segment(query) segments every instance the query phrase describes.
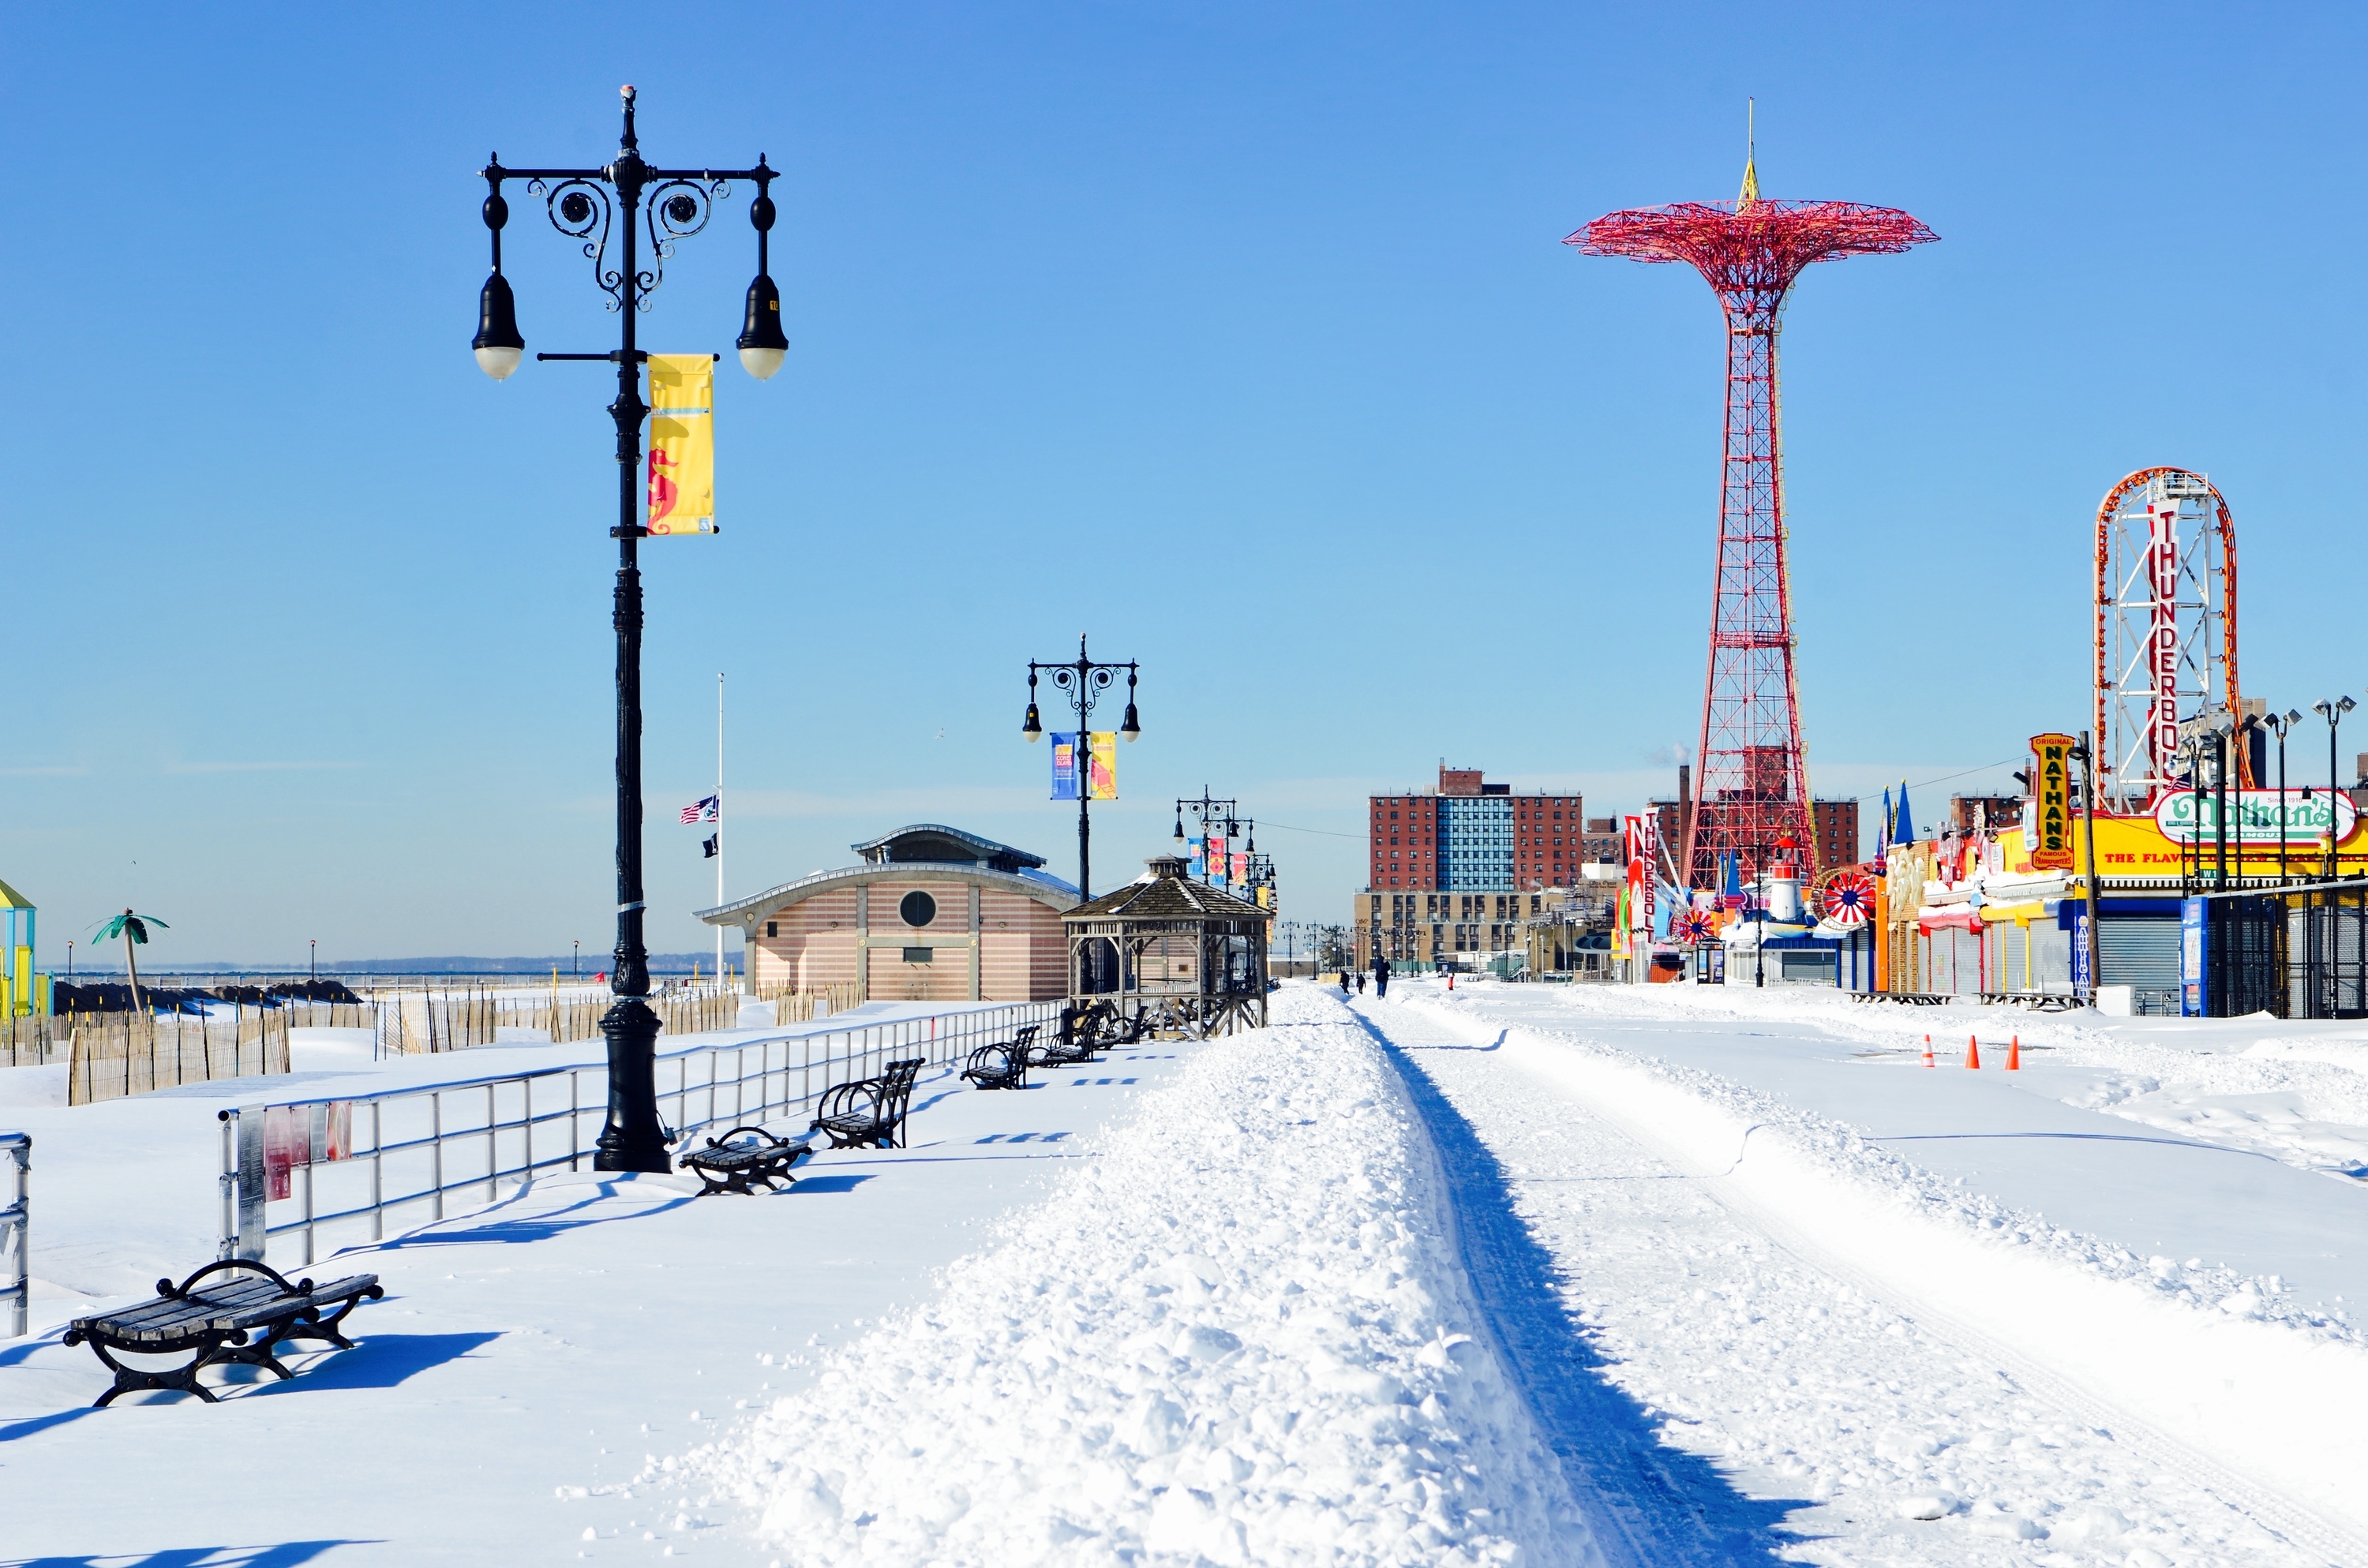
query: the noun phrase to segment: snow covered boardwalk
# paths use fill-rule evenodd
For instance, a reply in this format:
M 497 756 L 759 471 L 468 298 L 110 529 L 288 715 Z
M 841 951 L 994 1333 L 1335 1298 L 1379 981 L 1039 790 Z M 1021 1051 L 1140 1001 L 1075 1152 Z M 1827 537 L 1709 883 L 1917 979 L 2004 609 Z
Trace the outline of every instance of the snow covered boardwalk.
M 2332 1300 L 2311 1300 L 2223 1266 L 2310 1259 L 2327 1286 L 2360 1268 L 2368 1193 L 2353 1181 L 2204 1145 L 2064 1103 L 2094 1097 L 2095 1082 L 2171 1066 L 2158 1040 L 2116 1045 L 2094 1027 L 1963 1009 L 1915 1016 L 1916 1029 L 1980 1017 L 1983 1034 L 2063 1044 L 2035 1074 L 1921 1070 L 1902 1016 L 1795 994 L 1467 985 L 1452 994 L 1427 983 L 1359 1008 L 1435 1091 L 1422 1098 L 1442 1148 L 1464 1147 L 1458 1188 L 1471 1206 L 1507 1205 L 1552 1256 L 1562 1295 L 1615 1385 L 1653 1412 L 1671 1445 L 1713 1461 L 1741 1494 L 1781 1506 L 1786 1560 L 1840 1562 L 2312 1563 L 2368 1562 L 2367 1448 L 2355 1417 L 2368 1395 L 2368 1354 Z M 2227 1244 L 2177 1261 L 2064 1227 L 2063 1216 Z
M 789 1360 L 856 1335 L 898 1304 L 928 1297 L 938 1271 L 980 1245 L 998 1215 L 1036 1201 L 1095 1136 L 1183 1065 L 1186 1048 L 1162 1044 L 1114 1053 L 1093 1069 L 1044 1074 L 1028 1093 L 974 1094 L 940 1074 L 916 1089 L 909 1150 L 825 1152 L 782 1194 L 697 1199 L 693 1177 L 546 1177 L 516 1199 L 338 1257 L 313 1273 L 376 1271 L 389 1294 L 356 1322 L 359 1348 L 321 1359 L 302 1354 L 296 1381 L 256 1385 L 217 1405 L 140 1396 L 88 1410 L 108 1380 L 90 1353 L 57 1344 L 63 1320 L 211 1256 L 219 1136 L 213 1111 L 256 1087 L 252 1080 L 86 1107 L 0 1110 L 36 1134 L 35 1337 L 0 1343 L 0 1561 L 243 1564 L 575 1562 L 580 1553 L 639 1561 L 695 1549 L 713 1562 L 768 1562 L 746 1530 L 677 1521 L 628 1484 L 652 1456 L 692 1448 L 810 1376 Z M 142 1183 L 108 1185 L 100 1146 L 131 1131 L 161 1145 Z M 545 1046 L 392 1063 L 407 1078 L 438 1066 L 462 1076 L 484 1062 L 545 1062 L 558 1051 Z M 365 1071 L 326 1075 L 324 1093 L 365 1087 Z M 62 1290 L 53 1266 L 92 1294 Z
M 1193 1047 L 1189 1065 L 985 1252 L 955 1268 L 942 1294 L 827 1357 L 815 1387 L 782 1401 L 747 1430 L 644 1472 L 636 1484 L 675 1493 L 686 1511 L 724 1502 L 755 1514 L 786 1562 L 910 1563 L 1585 1563 L 1594 1561 L 1587 1531 L 1508 1370 L 1484 1339 L 1453 1241 L 1440 1172 L 1420 1120 L 1375 1043 L 1336 1002 L 1297 987 L 1277 998 L 1277 1028 Z
M 1466 1563 L 1670 1568 L 1730 1564 L 2368 1565 L 2367 1346 L 2346 1314 L 2367 1281 L 2368 1042 L 2338 1027 L 2056 1019 L 1955 1007 L 1904 1017 L 1809 993 L 1398 983 L 1386 1003 L 1287 985 L 1269 1031 L 1127 1051 L 1013 1094 L 921 1084 L 909 1150 L 825 1153 L 787 1194 L 690 1201 L 689 1179 L 574 1177 L 337 1260 L 385 1278 L 360 1348 L 212 1408 L 179 1401 L 85 1410 L 105 1373 L 54 1341 L 56 1324 L 210 1246 L 216 1092 L 17 1111 L 37 1146 L 37 1338 L 0 1347 L 0 1518 L 10 1560 L 229 1564 L 704 1559 L 726 1563 Z M 1979 1028 L 1988 1067 L 1919 1067 L 1922 1028 Z M 97 1151 L 132 1134 L 159 1146 L 143 1187 L 109 1187 Z M 2013 1029 L 2029 1053 L 2009 1078 L 1991 1048 Z

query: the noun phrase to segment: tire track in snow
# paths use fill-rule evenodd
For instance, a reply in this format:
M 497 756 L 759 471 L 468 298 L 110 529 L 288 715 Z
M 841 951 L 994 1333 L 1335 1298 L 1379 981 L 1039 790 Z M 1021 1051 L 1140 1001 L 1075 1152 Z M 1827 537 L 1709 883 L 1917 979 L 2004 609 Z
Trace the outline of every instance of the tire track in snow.
M 1746 1498 L 1704 1460 L 1660 1443 L 1643 1408 L 1604 1377 L 1603 1361 L 1562 1307 L 1554 1260 L 1513 1210 L 1505 1172 L 1492 1153 L 1416 1061 L 1363 1011 L 1353 1014 L 1391 1062 L 1431 1140 L 1454 1228 L 1454 1240 L 1504 1366 L 1513 1374 L 1576 1495 L 1599 1526 L 1598 1544 L 1609 1560 L 1645 1568 L 1780 1562 L 1772 1525 L 1796 1505 Z

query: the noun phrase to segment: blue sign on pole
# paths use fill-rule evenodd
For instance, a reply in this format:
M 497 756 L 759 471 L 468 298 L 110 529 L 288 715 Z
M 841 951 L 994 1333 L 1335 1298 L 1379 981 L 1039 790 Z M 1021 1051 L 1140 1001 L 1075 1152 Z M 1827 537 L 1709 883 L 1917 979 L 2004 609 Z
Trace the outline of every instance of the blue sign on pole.
M 2180 957 L 2182 1017 L 2198 1017 L 2208 1016 L 2206 979 L 2208 957 L 2207 900 L 2200 898 L 2188 898 L 2181 900 Z
M 2090 973 L 2090 948 L 2089 938 L 2089 924 L 2090 917 L 2087 902 L 2082 901 L 2073 916 L 2071 929 L 2071 976 L 2076 994 L 2082 995 L 2093 995 L 2097 978 Z

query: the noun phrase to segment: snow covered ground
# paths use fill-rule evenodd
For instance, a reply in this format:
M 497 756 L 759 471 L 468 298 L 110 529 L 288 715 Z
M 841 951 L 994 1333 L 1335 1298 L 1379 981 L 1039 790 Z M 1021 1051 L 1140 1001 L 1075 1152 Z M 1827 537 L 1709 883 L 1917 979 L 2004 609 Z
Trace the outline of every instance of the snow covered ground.
M 1439 1091 L 1438 1136 L 1468 1138 L 1482 1198 L 1508 1205 L 1541 1245 L 1608 1379 L 1648 1409 L 1672 1444 L 1710 1460 L 1743 1500 L 1784 1504 L 1785 1556 L 1816 1562 L 2368 1562 L 2368 1498 L 2356 1413 L 2368 1396 L 2368 1357 L 2339 1299 L 2359 1284 L 2368 1189 L 2319 1169 L 2300 1140 L 2269 1151 L 2157 1134 L 2082 1105 L 2100 1084 L 2212 1085 L 2228 1092 L 2296 1094 L 2323 1117 L 2352 1087 L 2317 1075 L 2350 1069 L 2254 1051 L 2262 1037 L 2296 1032 L 2274 1020 L 2129 1030 L 1966 1007 L 1910 1014 L 1800 992 L 1468 985 L 1452 994 L 1427 982 L 1360 1008 Z M 1920 1066 L 1923 1029 L 1952 1028 L 1930 1072 Z M 2005 1073 L 2003 1047 L 2019 1031 L 2027 1051 L 2021 1073 Z M 1983 1071 L 1962 1068 L 1968 1026 L 1983 1038 Z M 2315 1052 L 2343 1058 L 2342 1030 L 2328 1028 Z
M 0 1073 L 0 1123 L 35 1133 L 37 1336 L 0 1345 L 0 1561 L 189 1565 L 707 1558 L 724 1562 L 1731 1564 L 2368 1564 L 2368 1346 L 2351 1320 L 2368 1272 L 2368 1028 L 1868 1007 L 1818 991 L 1400 983 L 1386 1002 L 1287 985 L 1268 1032 L 1128 1052 L 1016 1095 L 924 1083 L 910 1151 L 825 1155 L 790 1194 L 693 1202 L 676 1178 L 546 1180 L 508 1203 L 339 1258 L 386 1277 L 390 1298 L 356 1314 L 361 1346 L 211 1407 L 165 1400 L 85 1410 L 105 1381 L 93 1358 L 55 1343 L 63 1318 L 211 1254 L 216 1108 L 253 1085 L 211 1085 L 72 1110 L 47 1103 L 36 1068 Z M 577 1047 L 498 1046 L 423 1066 L 324 1038 L 299 1052 L 325 1094 L 396 1075 L 556 1062 Z M 110 1159 L 130 1140 L 155 1152 L 129 1170 Z
M 1588 1533 L 1493 1342 L 1486 1342 L 1453 1242 L 1440 1170 L 1402 1086 L 1371 1040 L 1333 1004 L 1302 988 L 1278 997 L 1275 1029 L 1197 1047 L 1190 1064 L 984 1253 L 953 1270 L 942 1293 L 825 1358 L 813 1388 L 780 1402 L 746 1431 L 643 1472 L 638 1484 L 681 1489 L 675 1506 L 704 1508 L 728 1499 L 795 1562 L 1105 1563 L 1595 1563 Z

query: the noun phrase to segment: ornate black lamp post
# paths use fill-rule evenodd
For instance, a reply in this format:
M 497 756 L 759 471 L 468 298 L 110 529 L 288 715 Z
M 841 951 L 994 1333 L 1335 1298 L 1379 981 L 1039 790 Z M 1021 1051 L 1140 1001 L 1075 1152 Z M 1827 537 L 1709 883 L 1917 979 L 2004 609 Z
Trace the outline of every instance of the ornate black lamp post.
M 1177 800 L 1174 841 L 1178 855 L 1188 852 L 1189 841 L 1182 819 L 1183 811 L 1193 810 L 1201 835 L 1204 884 L 1212 881 L 1209 841 L 1212 824 L 1222 823 L 1229 857 L 1243 822 L 1237 817 L 1238 802 L 1235 800 L 1210 797 L 1204 785 L 1203 796 L 1198 799 Z M 1254 821 L 1247 823 L 1250 832 L 1247 853 L 1255 855 Z M 1230 865 L 1225 879 L 1230 883 Z
M 594 1163 L 598 1170 L 664 1172 L 671 1167 L 655 1095 L 654 1053 L 660 1020 L 644 1000 L 650 989 L 643 926 L 640 670 L 643 597 L 636 551 L 643 528 L 641 369 L 649 356 L 637 347 L 637 318 L 659 283 L 676 242 L 700 232 L 733 179 L 754 180 L 758 191 L 749 215 L 758 239 L 758 271 L 747 292 L 745 325 L 737 345 L 744 366 L 757 380 L 769 379 L 780 367 L 788 347 L 780 324 L 778 291 L 767 272 L 768 233 L 776 216 L 768 187 L 776 175 L 760 157 L 755 168 L 729 170 L 655 167 L 640 156 L 634 123 L 635 90 L 624 86 L 621 146 L 610 165 L 591 168 L 506 168 L 495 158 L 482 173 L 489 187 L 482 212 L 492 239 L 493 271 L 481 292 L 480 328 L 472 345 L 482 369 L 499 381 L 517 370 L 525 352 L 510 287 L 501 272 L 501 235 L 508 217 L 503 182 L 518 178 L 544 200 L 552 226 L 581 245 L 620 322 L 620 347 L 610 353 L 539 354 L 537 359 L 606 361 L 616 365 L 618 395 L 611 404 L 619 470 L 618 568 L 613 601 L 616 655 L 616 822 L 617 928 L 610 983 L 614 1002 L 602 1019 L 609 1078 L 608 1115 Z M 620 245 L 616 266 L 608 261 L 612 236 Z
M 1129 687 L 1127 706 L 1118 733 L 1130 744 L 1140 738 L 1140 725 L 1134 699 L 1139 667 L 1136 662 L 1107 663 L 1092 661 L 1087 654 L 1086 635 L 1081 633 L 1078 658 L 1064 663 L 1030 662 L 1029 670 L 1030 699 L 1022 727 L 1023 737 L 1033 744 L 1043 733 L 1036 695 L 1040 673 L 1045 672 L 1056 689 L 1067 693 L 1077 724 L 1073 767 L 1078 801 L 1079 901 L 1089 899 L 1089 815 L 1091 761 L 1089 722 L 1099 694 L 1109 687 L 1121 670 L 1126 673 Z
M 2260 722 L 2276 735 L 2278 745 L 2279 809 L 2278 819 L 2280 828 L 2279 875 L 2282 886 L 2288 877 L 2287 778 L 2285 754 L 2286 740 L 2292 727 L 2302 722 L 2303 717 L 2299 711 L 2290 710 L 2285 715 L 2269 714 Z
M 2343 717 L 2357 706 L 2350 696 L 2342 696 L 2334 699 L 2316 702 L 2313 709 L 2328 722 L 2329 739 L 2328 835 L 2324 879 L 2331 882 L 2337 876 L 2337 847 L 2339 822 L 2336 812 L 2335 798 L 2340 790 L 2340 773 L 2338 766 L 2338 732 Z

